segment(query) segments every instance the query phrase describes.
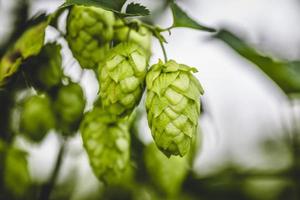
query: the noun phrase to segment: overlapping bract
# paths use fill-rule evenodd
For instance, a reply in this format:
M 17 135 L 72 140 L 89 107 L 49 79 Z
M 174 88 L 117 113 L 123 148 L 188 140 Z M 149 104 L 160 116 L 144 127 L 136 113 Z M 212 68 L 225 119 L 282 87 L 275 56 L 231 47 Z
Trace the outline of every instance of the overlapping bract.
M 113 49 L 111 51 L 103 65 L 99 65 L 99 73 L 100 91 L 100 95 L 103 107 L 109 111 L 112 114 L 119 116 L 123 116 L 131 112 L 139 102 L 141 98 L 144 88 L 144 81 L 147 70 L 147 58 L 144 51 L 140 47 L 134 43 L 121 43 Z
M 80 129 L 84 145 L 89 157 L 90 163 L 95 174 L 99 179 L 107 183 L 113 183 L 118 181 L 122 176 L 128 165 L 130 154 L 130 138 L 128 129 L 127 125 L 119 121 L 115 121 L 118 119 L 116 117 L 111 115 L 103 110 L 99 108 L 94 108 L 93 110 L 85 114 L 84 120 L 82 121 Z
M 73 6 L 70 11 L 67 22 L 67 38 L 69 46 L 72 51 L 74 56 L 78 61 L 83 68 L 89 68 L 96 69 L 98 65 L 105 57 L 109 49 L 110 45 L 109 43 L 112 41 L 114 34 L 113 28 L 115 20 L 114 14 L 110 11 L 105 10 L 97 7 L 77 6 Z
M 21 132 L 23 133 L 32 140 L 37 142 L 42 140 L 46 134 L 50 129 L 55 128 L 55 117 L 51 107 L 51 102 L 50 98 L 46 95 L 41 95 L 37 96 L 37 95 L 29 98 L 25 101 L 23 106 L 21 110 L 20 125 Z
M 115 25 L 115 31 L 114 40 L 116 43 L 127 42 L 132 42 L 140 46 L 150 58 L 151 54 L 151 45 L 152 33 L 146 28 L 138 25 L 139 21 L 137 21 L 137 25 L 136 29 L 132 29 L 134 28 L 128 26 L 121 20 L 116 20 Z
M 161 60 L 158 64 L 152 66 L 147 75 L 146 80 L 147 91 L 146 106 L 148 117 L 148 123 L 157 146 L 163 152 L 168 156 L 173 155 L 177 155 L 184 156 L 188 152 L 197 129 L 199 114 L 200 116 L 200 95 L 204 92 L 198 80 L 190 73 L 196 71 L 196 69 L 185 65 L 179 64 L 172 60 L 171 60 L 164 64 Z

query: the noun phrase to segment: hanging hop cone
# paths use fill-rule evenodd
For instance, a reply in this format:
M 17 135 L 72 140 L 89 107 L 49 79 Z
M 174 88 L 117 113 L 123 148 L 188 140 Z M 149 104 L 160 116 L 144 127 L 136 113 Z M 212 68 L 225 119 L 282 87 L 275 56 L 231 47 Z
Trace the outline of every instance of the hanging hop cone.
M 96 7 L 78 6 L 73 6 L 70 11 L 67 21 L 67 40 L 70 48 L 74 56 L 78 61 L 83 68 L 89 68 L 96 69 L 98 65 L 105 57 L 109 49 L 110 43 L 112 41 L 114 33 L 113 27 L 115 19 L 114 15 L 111 11 L 107 11 L 101 8 Z
M 187 174 L 189 169 L 188 158 L 186 157 L 183 158 L 179 157 L 172 157 L 168 158 L 161 152 L 157 149 L 154 143 L 150 143 L 144 150 L 144 160 L 147 171 L 152 181 L 157 188 L 162 192 L 170 197 L 170 199 L 179 193 L 180 193 L 180 189 L 183 182 Z
M 151 47 L 152 33 L 146 28 L 139 25 L 140 21 L 136 20 L 136 26 L 134 27 L 130 27 L 123 22 L 123 21 L 119 19 L 117 20 L 116 20 L 114 28 L 115 32 L 114 39 L 115 43 L 127 42 L 131 42 L 136 44 L 140 46 L 150 58 L 151 55 Z
M 61 130 L 64 135 L 70 135 L 74 133 L 79 128 L 79 124 L 82 118 L 85 106 L 85 99 L 83 91 L 80 85 L 76 83 L 71 83 L 65 86 L 61 86 L 58 91 L 55 98 L 54 104 L 54 108 L 56 115 L 57 120 L 59 129 Z
M 55 117 L 51 107 L 51 102 L 49 97 L 45 95 L 36 95 L 26 99 L 21 109 L 20 124 L 20 129 L 22 133 L 23 133 L 30 139 L 37 142 L 41 141 L 50 129 L 55 128 Z
M 31 62 L 28 65 L 26 73 L 26 77 L 30 77 L 29 78 L 32 82 L 34 87 L 40 89 L 45 89 L 47 90 L 52 88 L 60 84 L 63 76 L 62 65 L 62 58 L 60 53 L 61 49 L 61 45 L 53 43 L 50 43 L 45 45 L 40 53 L 37 57 L 33 58 Z
M 104 65 L 99 65 L 99 69 L 100 95 L 103 107 L 107 109 L 110 113 L 115 115 L 122 116 L 131 113 L 140 100 L 144 89 L 144 81 L 146 73 L 147 67 L 147 59 L 144 51 L 139 48 L 137 44 L 131 43 L 121 43 L 113 49 L 111 51 L 104 63 Z
M 175 61 L 171 60 L 166 63 L 161 62 L 160 60 L 158 64 L 152 66 L 147 75 L 146 80 L 147 93 L 146 102 L 146 107 L 149 127 L 151 128 L 152 135 L 157 146 L 166 156 L 175 155 L 183 156 L 188 152 L 192 142 L 192 139 L 195 135 L 198 123 L 198 119 L 200 114 L 200 95 L 203 94 L 203 90 L 198 80 L 193 76 L 191 72 L 195 72 L 198 70 L 181 64 L 177 64 Z
M 81 124 L 80 129 L 85 149 L 87 153 L 94 173 L 100 180 L 105 182 L 109 184 L 115 183 L 122 178 L 122 176 L 128 167 L 128 165 L 130 154 L 130 138 L 128 129 L 127 125 L 119 121 L 118 122 L 116 117 L 111 115 L 100 108 L 94 108 L 93 110 L 85 114 L 84 118 Z

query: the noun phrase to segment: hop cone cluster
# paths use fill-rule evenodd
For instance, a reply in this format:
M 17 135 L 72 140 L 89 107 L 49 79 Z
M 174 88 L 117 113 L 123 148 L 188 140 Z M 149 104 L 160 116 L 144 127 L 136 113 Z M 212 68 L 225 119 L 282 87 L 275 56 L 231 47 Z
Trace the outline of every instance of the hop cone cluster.
M 59 89 L 54 103 L 54 107 L 59 127 L 62 130 L 63 134 L 69 135 L 71 134 L 78 129 L 79 124 L 81 119 L 82 119 L 83 113 L 85 106 L 85 98 L 83 92 L 83 91 L 80 85 L 76 83 L 70 83 L 69 85 L 63 86 Z
M 146 107 L 148 118 L 148 123 L 157 146 L 163 152 L 168 156 L 173 155 L 177 155 L 184 156 L 188 152 L 197 128 L 199 115 L 200 115 L 200 95 L 204 92 L 199 82 L 191 73 L 196 71 L 196 69 L 185 65 L 179 64 L 172 60 L 171 60 L 164 64 L 161 60 L 158 64 L 152 66 L 146 77 L 147 94 L 146 101 Z
M 33 96 L 29 98 L 25 101 L 21 111 L 20 123 L 20 127 L 21 131 L 22 132 L 28 137 L 34 141 L 41 141 L 50 129 L 55 127 L 55 117 L 51 107 L 51 102 L 48 96 L 44 95 L 40 95 L 38 96 Z
M 67 39 L 69 46 L 72 51 L 74 56 L 78 61 L 83 68 L 89 68 L 96 69 L 99 63 L 104 59 L 106 54 L 109 49 L 109 44 L 113 38 L 114 34 L 114 30 L 113 29 L 115 18 L 113 13 L 97 7 L 73 6 L 70 11 L 67 22 Z
M 110 113 L 118 116 L 122 116 L 127 114 L 131 112 L 139 102 L 141 98 L 144 88 L 144 79 L 146 74 L 147 66 L 147 57 L 144 51 L 137 45 L 133 43 L 122 43 L 113 48 L 105 61 L 103 67 L 101 64 L 99 67 L 100 96 L 103 107 L 109 111 Z
M 154 143 L 152 143 L 146 147 L 144 151 L 144 158 L 147 171 L 153 182 L 161 191 L 170 196 L 173 196 L 180 192 L 181 185 L 185 178 L 187 174 L 189 165 L 187 157 L 182 158 L 178 157 L 174 157 L 168 158 L 161 152 L 157 149 Z
M 95 174 L 99 179 L 107 183 L 113 183 L 120 179 L 127 168 L 130 155 L 130 138 L 128 128 L 125 124 L 116 121 L 116 117 L 111 115 L 99 108 L 94 108 L 93 110 L 85 114 L 84 120 L 82 121 L 80 129 L 84 145 L 89 157 L 90 163 Z

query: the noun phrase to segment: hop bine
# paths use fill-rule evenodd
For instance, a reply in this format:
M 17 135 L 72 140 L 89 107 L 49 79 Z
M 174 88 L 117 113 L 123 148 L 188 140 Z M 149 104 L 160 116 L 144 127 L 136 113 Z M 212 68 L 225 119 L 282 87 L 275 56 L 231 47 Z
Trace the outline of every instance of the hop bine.
M 127 125 L 122 122 L 118 121 L 116 117 L 111 115 L 105 111 L 101 109 L 96 107 L 91 111 L 85 114 L 84 119 L 81 124 L 80 129 L 85 149 L 86 149 L 93 170 L 95 174 L 100 180 L 110 184 L 118 182 L 123 176 L 128 166 L 129 159 L 130 155 L 130 138 L 128 129 Z
M 103 66 L 99 64 L 99 73 L 100 91 L 100 95 L 103 107 L 109 111 L 112 114 L 119 116 L 124 116 L 132 112 L 132 111 L 138 104 L 141 98 L 144 88 L 144 81 L 146 73 L 147 67 L 147 57 L 144 52 L 139 46 L 134 43 L 122 43 L 117 46 L 113 48 L 105 61 Z
M 110 47 L 110 42 L 112 41 L 114 34 L 113 26 L 114 26 L 115 19 L 114 15 L 111 11 L 107 11 L 101 8 L 96 7 L 78 6 L 73 6 L 70 11 L 67 21 L 67 40 L 70 48 L 74 56 L 78 61 L 83 68 L 87 68 L 96 69 L 98 65 L 105 57 Z
M 152 66 L 147 75 L 146 80 L 147 93 L 146 102 L 146 107 L 149 127 L 151 128 L 152 135 L 156 144 L 160 150 L 168 156 L 173 155 L 177 155 L 184 156 L 189 150 L 197 130 L 198 120 L 200 113 L 200 95 L 203 94 L 203 90 L 198 80 L 190 73 L 198 71 L 194 68 L 189 67 L 185 65 L 179 64 L 172 60 L 165 63 L 161 61 L 157 64 Z

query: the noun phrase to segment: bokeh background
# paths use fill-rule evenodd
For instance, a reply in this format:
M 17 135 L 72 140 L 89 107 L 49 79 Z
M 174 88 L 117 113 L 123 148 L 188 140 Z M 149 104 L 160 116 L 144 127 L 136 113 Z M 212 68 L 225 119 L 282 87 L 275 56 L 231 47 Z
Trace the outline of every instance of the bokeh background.
M 285 194 L 288 199 L 297 199 L 297 187 L 290 183 L 290 179 L 276 173 L 292 166 L 295 158 L 286 142 L 291 136 L 293 129 L 300 124 L 300 111 L 297 101 L 293 101 L 293 105 L 281 89 L 254 64 L 241 56 L 223 42 L 215 38 L 214 34 L 188 29 L 172 29 L 172 34 L 166 37 L 168 42 L 166 46 L 168 57 L 197 68 L 199 72 L 196 75 L 205 89 L 205 94 L 202 99 L 203 105 L 203 114 L 200 121 L 202 135 L 200 139 L 202 144 L 198 151 L 196 160 L 193 166 L 193 171 L 207 186 L 191 189 L 193 193 L 202 192 L 224 194 L 223 198 L 215 194 L 210 199 L 226 199 L 227 190 L 239 193 L 237 187 L 255 199 L 282 199 Z M 218 29 L 226 29 L 237 35 L 262 54 L 281 60 L 300 60 L 300 0 L 177 0 L 179 5 L 198 21 Z M 84 199 L 97 190 L 101 184 L 92 173 L 79 134 L 67 142 L 67 151 L 59 177 L 58 184 L 64 185 L 67 179 L 76 183 L 74 188 L 70 189 L 71 199 Z M 48 179 L 58 152 L 59 141 L 56 134 L 50 133 L 40 145 L 34 145 L 21 138 L 16 143 L 29 152 L 29 165 L 31 175 L 34 181 L 42 183 Z M 70 56 L 69 49 L 63 48 L 63 55 L 64 71 L 83 86 L 89 103 L 87 109 L 91 106 L 97 95 L 97 81 L 92 73 L 86 73 L 80 78 L 79 66 Z M 14 4 L 21 2 L 0 0 L 0 42 L 4 41 L 11 29 L 11 15 Z M 145 1 L 136 1 L 141 2 L 149 7 L 151 11 L 159 12 L 151 19 L 163 27 L 169 27 L 172 22 L 171 10 L 163 9 L 164 2 L 160 0 Z M 31 16 L 40 11 L 53 12 L 64 0 L 32 0 L 30 10 Z M 152 139 L 148 128 L 146 116 L 142 114 L 139 129 L 141 141 L 148 144 Z M 153 39 L 151 64 L 163 56 L 158 42 Z M 46 36 L 48 41 L 56 41 L 57 33 L 52 29 L 48 27 Z M 238 180 L 248 178 L 242 184 Z M 66 42 L 60 41 L 66 48 Z M 235 197 L 229 195 L 229 200 Z

